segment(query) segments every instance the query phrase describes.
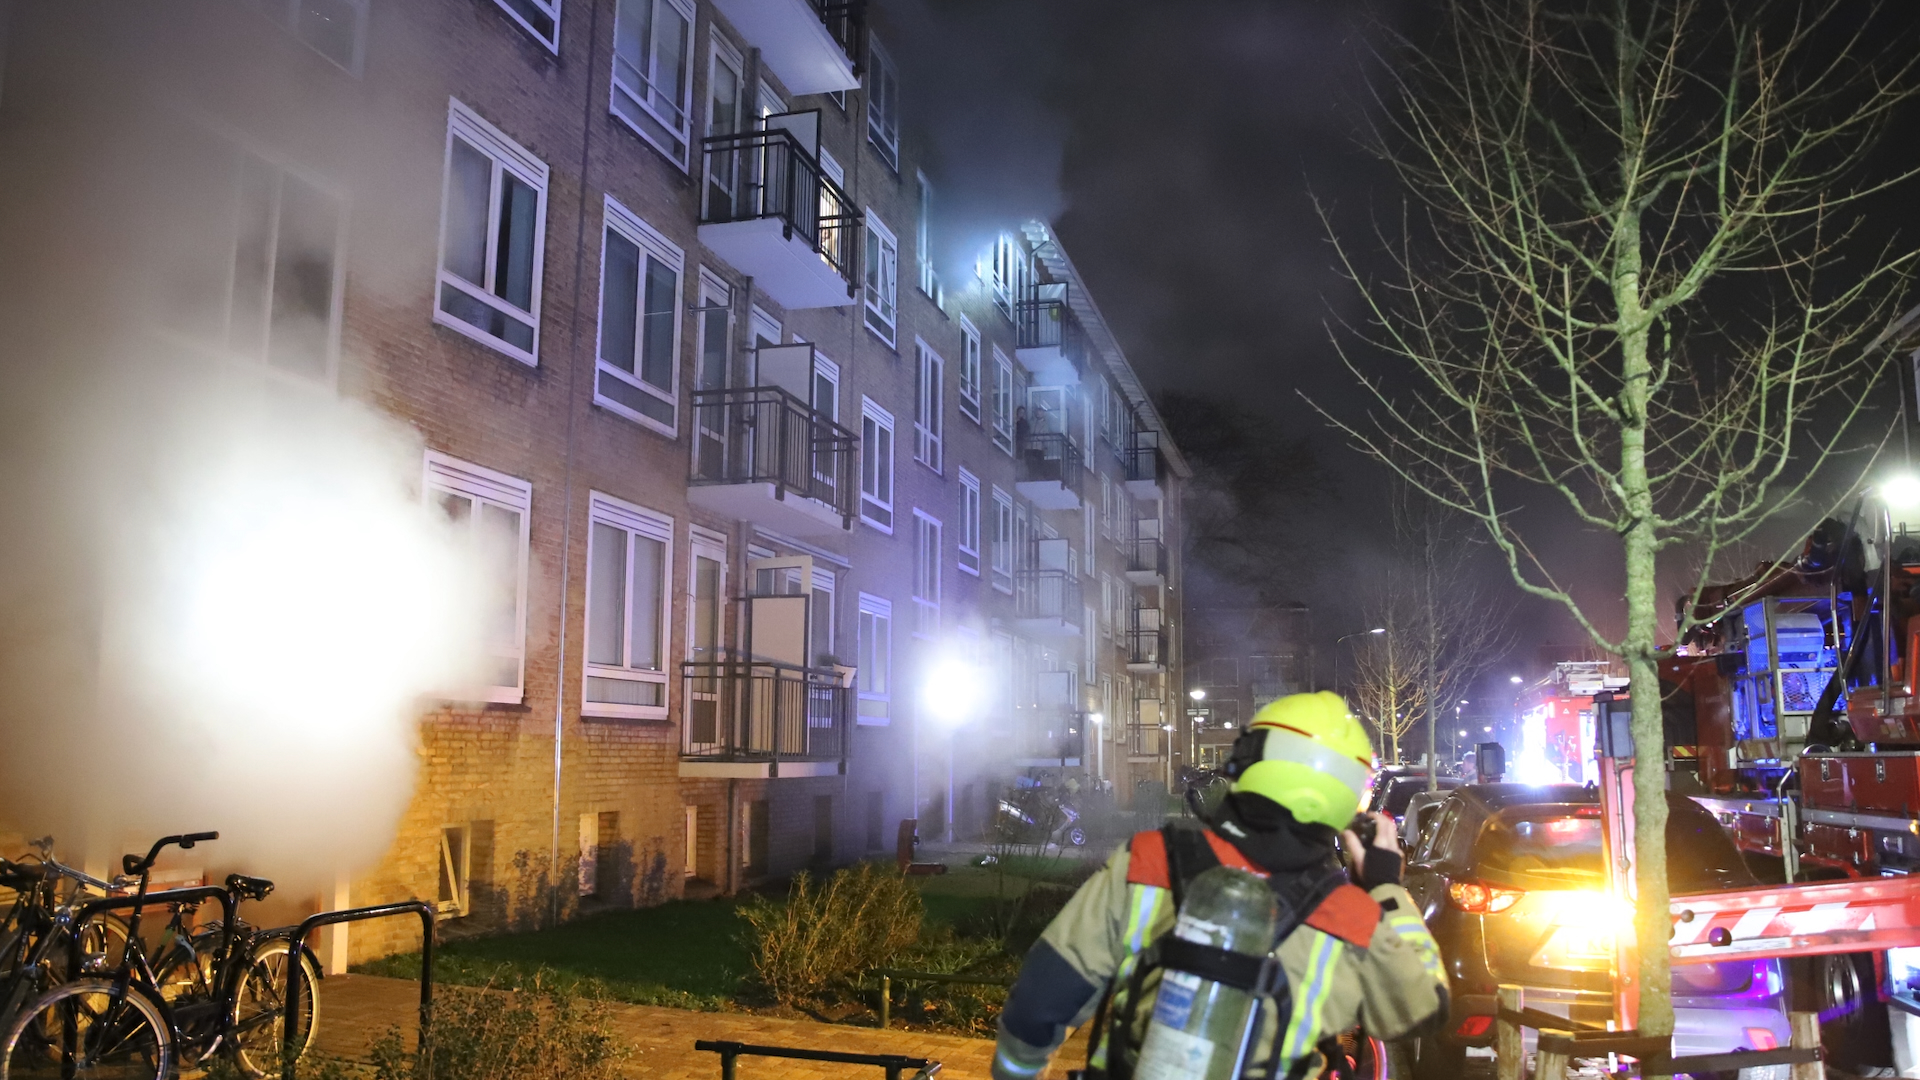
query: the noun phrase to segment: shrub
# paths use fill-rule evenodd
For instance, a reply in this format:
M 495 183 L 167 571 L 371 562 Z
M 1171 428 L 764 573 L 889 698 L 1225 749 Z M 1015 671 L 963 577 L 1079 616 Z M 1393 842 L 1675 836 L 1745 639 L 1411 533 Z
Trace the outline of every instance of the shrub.
M 374 1080 L 521 1080 L 532 1077 L 565 1077 L 569 1080 L 618 1080 L 629 1051 L 610 1031 L 611 1009 L 603 997 L 554 988 L 547 980 L 535 979 L 528 988 L 514 991 L 474 990 L 437 996 L 432 1027 L 431 1063 L 406 1050 L 400 1031 L 393 1027 L 373 1045 Z
M 816 1001 L 829 989 L 847 986 L 868 968 L 887 965 L 919 940 L 923 911 L 920 895 L 896 870 L 863 864 L 836 872 L 821 886 L 805 873 L 797 875 L 785 903 L 759 897 L 741 906 L 756 978 L 781 1004 L 796 1005 Z

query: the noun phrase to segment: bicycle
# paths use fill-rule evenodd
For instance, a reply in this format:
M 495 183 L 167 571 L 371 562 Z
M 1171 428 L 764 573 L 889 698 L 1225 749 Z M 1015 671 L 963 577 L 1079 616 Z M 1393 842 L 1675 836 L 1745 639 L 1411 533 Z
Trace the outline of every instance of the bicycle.
M 0 1028 L 20 1005 L 49 990 L 72 970 L 76 954 L 118 957 L 128 936 L 126 923 L 105 912 L 77 925 L 72 917 L 81 904 L 110 894 L 126 881 L 107 882 L 62 864 L 51 857 L 52 837 L 44 837 L 29 844 L 40 851 L 35 861 L 0 859 L 0 887 L 12 890 L 15 899 L 0 926 Z M 62 897 L 62 882 L 71 886 Z
M 19 1011 L 0 1035 L 0 1080 L 85 1076 L 106 1080 L 167 1079 L 177 1062 L 198 1066 L 224 1050 L 248 1076 L 265 1076 L 280 1062 L 281 1005 L 290 977 L 302 978 L 301 998 L 306 1007 L 296 1021 L 296 1057 L 310 1044 L 315 1026 L 318 971 L 303 947 L 286 929 L 261 932 L 249 927 L 232 912 L 240 900 L 260 900 L 272 890 L 272 882 L 231 874 L 224 889 L 197 888 L 147 893 L 152 865 L 165 846 L 188 848 L 218 836 L 217 832 L 161 838 L 144 857 L 128 854 L 122 864 L 139 885 L 131 899 L 92 902 L 132 908 L 127 945 L 118 964 L 88 955 L 73 980 L 48 990 Z M 156 966 L 138 933 L 144 909 L 152 903 L 166 903 L 173 911 Z M 185 925 L 186 916 L 208 898 L 223 900 L 224 919 L 195 933 Z

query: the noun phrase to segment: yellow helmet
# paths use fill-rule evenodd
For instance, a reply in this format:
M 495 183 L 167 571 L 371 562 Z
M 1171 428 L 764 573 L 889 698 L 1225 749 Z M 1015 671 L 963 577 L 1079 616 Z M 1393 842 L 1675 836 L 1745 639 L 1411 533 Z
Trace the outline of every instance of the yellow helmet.
M 1344 828 L 1361 807 L 1371 783 L 1375 760 L 1370 741 L 1360 722 L 1351 715 L 1344 700 L 1334 693 L 1324 691 L 1285 696 L 1257 711 L 1245 736 L 1246 748 L 1236 747 L 1237 770 L 1234 774 L 1233 791 L 1260 795 L 1288 809 L 1296 821 Z

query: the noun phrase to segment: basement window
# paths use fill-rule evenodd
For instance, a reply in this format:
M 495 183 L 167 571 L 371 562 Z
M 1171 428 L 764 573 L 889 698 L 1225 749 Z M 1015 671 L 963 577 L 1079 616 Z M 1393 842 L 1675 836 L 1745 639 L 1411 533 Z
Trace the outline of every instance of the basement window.
M 436 909 L 444 916 L 453 917 L 466 916 L 470 910 L 470 866 L 471 846 L 469 825 L 444 825 L 440 830 L 439 849 L 438 887 Z

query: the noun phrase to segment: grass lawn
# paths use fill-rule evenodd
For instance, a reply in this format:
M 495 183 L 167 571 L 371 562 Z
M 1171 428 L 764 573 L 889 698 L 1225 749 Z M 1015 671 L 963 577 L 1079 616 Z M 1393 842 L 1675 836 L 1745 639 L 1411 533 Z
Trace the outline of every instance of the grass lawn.
M 555 981 L 564 985 L 597 980 L 618 1001 L 712 1011 L 727 1008 L 751 965 L 739 935 L 743 927 L 732 900 L 672 901 L 654 908 L 596 914 L 548 930 L 448 942 L 436 949 L 435 978 L 454 984 L 523 985 L 544 967 Z M 387 957 L 353 969 L 373 974 L 415 979 L 419 971 L 418 953 Z

